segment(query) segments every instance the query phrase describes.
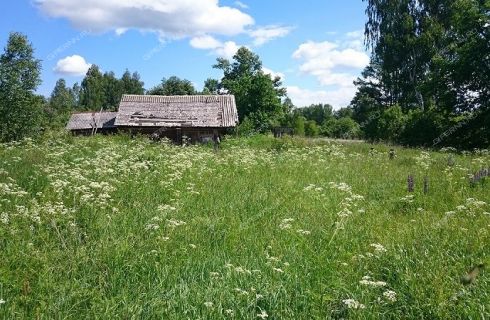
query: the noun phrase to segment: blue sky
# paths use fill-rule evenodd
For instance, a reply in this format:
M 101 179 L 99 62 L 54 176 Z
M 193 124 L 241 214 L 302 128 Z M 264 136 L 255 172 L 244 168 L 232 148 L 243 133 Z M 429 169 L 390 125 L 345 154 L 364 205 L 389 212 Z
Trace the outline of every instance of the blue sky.
M 57 79 L 65 78 L 69 85 L 82 80 L 84 73 L 91 64 L 96 64 L 104 71 L 114 71 L 118 77 L 127 69 L 139 72 L 147 89 L 157 85 L 163 77 L 177 76 L 191 80 L 199 90 L 207 77 L 221 78 L 220 72 L 211 68 L 218 56 L 231 57 L 239 46 L 245 45 L 260 55 L 267 72 L 280 75 L 289 95 L 298 107 L 320 102 L 329 103 L 338 108 L 347 105 L 356 91 L 352 83 L 370 59 L 362 44 L 365 3 L 360 0 L 240 0 L 102 0 L 22 0 L 0 2 L 0 45 L 4 48 L 9 32 L 18 31 L 27 35 L 35 48 L 37 57 L 43 61 L 42 83 L 38 92 L 49 96 Z

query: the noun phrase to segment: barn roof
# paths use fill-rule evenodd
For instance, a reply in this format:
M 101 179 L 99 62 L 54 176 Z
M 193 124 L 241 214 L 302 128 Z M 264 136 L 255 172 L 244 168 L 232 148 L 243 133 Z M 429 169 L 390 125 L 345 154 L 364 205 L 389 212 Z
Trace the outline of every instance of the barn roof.
M 140 95 L 123 95 L 119 108 L 115 124 L 116 126 L 161 127 L 205 127 L 222 128 L 235 127 L 238 122 L 238 116 L 234 95 L 212 95 L 208 96 L 204 95 L 194 96 L 162 96 Z
M 84 130 L 97 128 L 98 129 L 110 129 L 115 128 L 115 121 L 117 112 L 87 112 L 83 113 L 76 113 L 72 114 L 70 119 L 65 129 L 72 130 Z

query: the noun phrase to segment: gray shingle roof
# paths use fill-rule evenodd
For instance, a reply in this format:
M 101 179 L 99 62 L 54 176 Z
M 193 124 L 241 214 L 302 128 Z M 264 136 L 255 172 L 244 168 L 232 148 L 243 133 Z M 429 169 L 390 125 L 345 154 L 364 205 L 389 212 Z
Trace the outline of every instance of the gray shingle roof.
M 234 95 L 217 95 L 207 96 L 203 95 L 195 96 L 161 96 L 139 95 L 123 95 L 119 108 L 115 124 L 117 126 L 165 127 L 208 127 L 221 128 L 234 127 L 238 122 L 238 116 Z
M 115 128 L 115 121 L 117 112 L 88 112 L 84 113 L 76 113 L 72 114 L 70 119 L 65 129 L 72 130 L 84 130 L 97 128 L 98 129 L 110 129 Z

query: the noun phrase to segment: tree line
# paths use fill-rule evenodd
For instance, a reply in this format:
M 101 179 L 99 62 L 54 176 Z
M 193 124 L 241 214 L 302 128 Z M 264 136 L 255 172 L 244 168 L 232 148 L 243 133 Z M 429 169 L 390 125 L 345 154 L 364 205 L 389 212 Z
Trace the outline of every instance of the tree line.
M 490 45 L 489 0 L 362 0 L 367 2 L 366 43 L 372 52 L 370 63 L 355 82 L 358 90 L 350 105 L 335 112 L 329 104 L 317 104 L 301 108 L 294 106 L 280 78 L 264 73 L 260 57 L 245 47 L 239 49 L 232 60 L 218 58 L 213 68 L 223 72 L 222 79 L 206 79 L 203 91 L 198 91 L 190 81 L 173 76 L 162 80 L 157 86 L 146 90 L 138 72 L 125 71 L 120 79 L 112 72 L 101 72 L 98 66 L 92 65 L 81 83 L 68 88 L 64 79 L 58 80 L 51 95 L 46 98 L 35 93 L 40 83 L 41 61 L 35 58 L 33 47 L 24 34 L 12 33 L 0 59 L 0 141 L 17 140 L 47 130 L 64 126 L 73 111 L 117 110 L 122 94 L 181 95 L 234 94 L 236 99 L 240 123 L 237 129 L 240 134 L 266 133 L 277 127 L 290 127 L 299 135 L 341 138 L 362 138 L 373 141 L 384 141 L 413 146 L 453 146 L 463 148 L 486 147 L 490 146 Z
M 490 0 L 362 0 L 367 2 L 366 43 L 372 51 L 371 62 L 356 82 L 358 90 L 351 104 L 354 119 L 362 126 L 364 136 L 371 140 L 391 141 L 400 144 L 420 146 L 452 146 L 465 148 L 486 147 L 490 146 Z

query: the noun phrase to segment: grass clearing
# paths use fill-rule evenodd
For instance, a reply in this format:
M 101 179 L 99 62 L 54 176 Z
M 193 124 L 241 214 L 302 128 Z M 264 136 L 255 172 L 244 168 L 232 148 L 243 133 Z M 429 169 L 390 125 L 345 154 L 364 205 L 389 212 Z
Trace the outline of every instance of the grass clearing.
M 388 146 L 294 139 L 275 140 L 264 136 L 226 140 L 218 154 L 206 146 L 179 147 L 121 136 L 99 137 L 85 138 L 62 137 L 39 143 L 30 140 L 0 146 L 0 318 L 77 319 L 81 318 L 190 319 L 310 319 L 314 318 L 385 319 L 484 319 L 490 317 L 490 276 L 485 269 L 471 286 L 463 286 L 459 280 L 473 265 L 488 262 L 490 237 L 490 187 L 487 180 L 470 187 L 469 175 L 482 168 L 490 168 L 490 154 L 485 151 L 463 154 L 427 152 L 420 150 L 396 148 L 397 158 L 389 161 Z M 415 178 L 415 193 L 407 194 L 407 177 L 411 173 Z M 429 194 L 423 192 L 423 176 L 429 176 Z

